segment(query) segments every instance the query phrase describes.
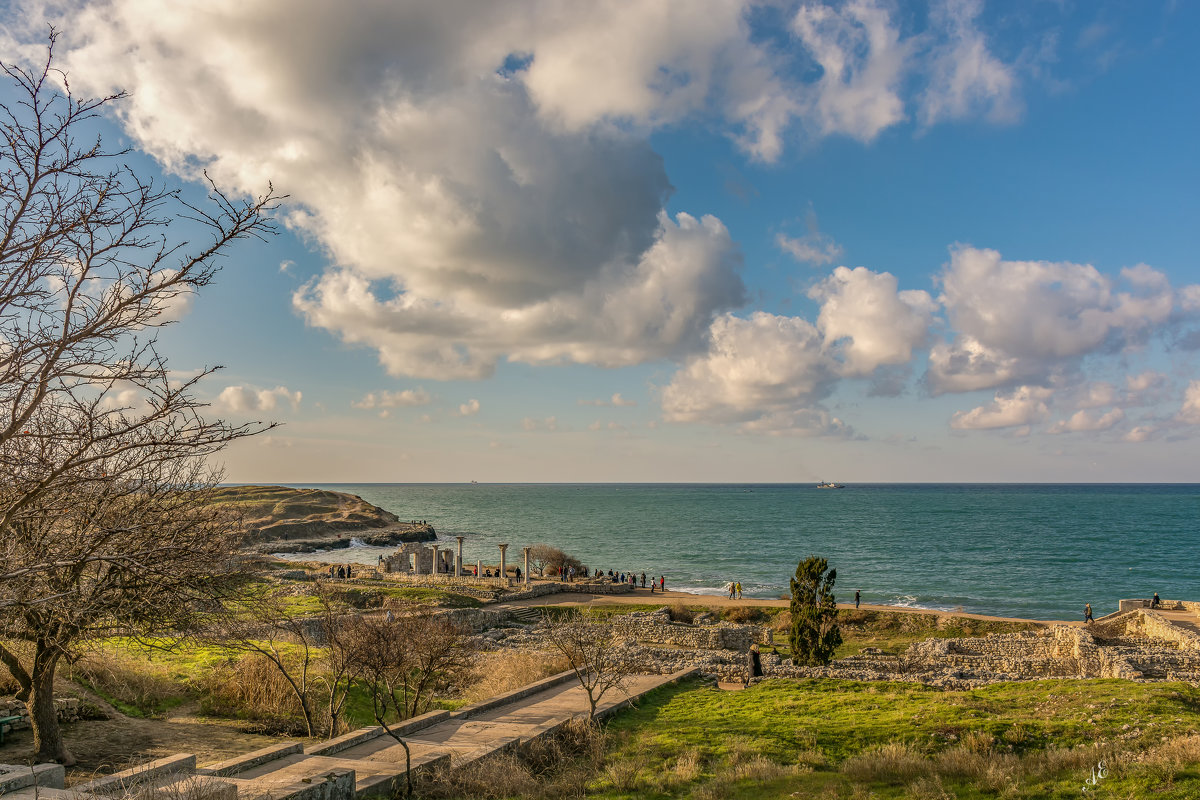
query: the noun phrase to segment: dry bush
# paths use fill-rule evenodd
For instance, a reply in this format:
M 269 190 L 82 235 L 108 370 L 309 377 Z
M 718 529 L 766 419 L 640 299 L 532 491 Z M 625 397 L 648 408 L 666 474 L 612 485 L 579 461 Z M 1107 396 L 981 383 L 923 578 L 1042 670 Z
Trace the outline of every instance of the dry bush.
M 294 691 L 277 667 L 261 654 L 249 653 L 237 660 L 214 670 L 205 683 L 208 694 L 201 702 L 201 710 L 207 714 L 253 720 L 256 724 L 250 727 L 254 732 L 306 735 L 302 710 Z M 327 713 L 314 689 L 310 702 L 318 714 L 325 713 L 326 718 L 317 721 L 319 730 L 328 727 Z
M 896 783 L 910 783 L 930 772 L 931 764 L 924 756 L 907 743 L 891 742 L 864 751 L 845 760 L 842 765 L 842 771 L 853 780 L 866 782 L 873 781 Z
M 623 793 L 631 793 L 638 789 L 642 783 L 642 773 L 648 766 L 645 758 L 640 756 L 618 758 L 604 767 L 604 775 L 616 790 Z
M 1021 760 L 1025 771 L 1042 778 L 1052 778 L 1064 773 L 1079 774 L 1087 774 L 1100 760 L 1104 760 L 1110 769 L 1119 772 L 1121 764 L 1128 756 L 1113 745 L 1099 746 L 1081 746 L 1069 748 L 1050 747 L 1044 750 L 1025 753 Z
M 176 774 L 177 781 L 163 785 L 162 779 L 145 780 L 134 778 L 128 783 L 123 783 L 115 793 L 105 795 L 110 800 L 214 800 L 228 796 L 228 783 L 222 780 L 206 776 Z
M 778 632 L 786 632 L 790 630 L 791 626 L 791 611 L 785 610 L 775 615 L 770 624 L 773 631 Z
M 1006 790 L 1015 789 L 1021 780 L 1024 772 L 1022 761 L 1018 756 L 1007 753 L 993 753 L 990 757 L 985 771 L 980 780 L 978 785 L 993 792 L 1002 793 Z
M 918 779 L 907 787 L 906 797 L 910 800 L 954 800 L 955 796 L 947 791 L 943 786 L 939 777 L 935 775 Z
M 949 748 L 937 754 L 934 758 L 935 768 L 938 774 L 969 779 L 974 782 L 980 782 L 987 773 L 990 755 L 962 744 L 956 747 Z
M 152 714 L 165 708 L 173 700 L 177 700 L 187 694 L 187 688 L 171 677 L 169 669 L 164 665 L 150 661 L 147 657 L 124 651 L 99 650 L 90 652 L 66 669 L 63 677 L 84 683 L 97 693 L 118 703 L 135 708 L 145 714 Z
M 774 780 L 797 771 L 793 768 L 785 767 L 774 762 L 762 755 L 758 755 L 740 762 L 732 767 L 729 774 L 733 780 L 748 780 L 758 782 L 764 782 Z
M 733 793 L 733 789 L 729 783 L 723 780 L 715 779 L 710 782 L 698 787 L 691 793 L 690 797 L 694 800 L 727 800 Z
M 761 608 L 753 606 L 735 606 L 724 609 L 723 616 L 729 622 L 741 624 L 757 624 L 763 621 L 766 617 Z
M 992 734 L 981 730 L 972 730 L 964 734 L 961 740 L 960 746 L 969 751 L 975 753 L 986 753 L 991 751 L 994 747 L 996 740 Z
M 697 614 L 678 600 L 668 609 L 670 617 L 673 622 L 680 622 L 689 624 L 693 623 Z
M 540 738 L 524 745 L 519 750 L 496 754 L 461 768 L 447 766 L 423 773 L 417 779 L 417 795 L 428 800 L 444 800 L 466 798 L 530 798 L 534 800 L 557 800 L 568 797 L 582 797 L 584 788 L 599 768 L 603 759 L 606 739 L 602 731 L 594 724 L 578 719 L 565 725 L 553 736 Z
M 522 687 L 541 679 L 568 669 L 566 659 L 556 653 L 503 650 L 481 653 L 476 663 L 475 672 L 478 679 L 461 696 L 469 702 L 483 700 Z
M 1147 751 L 1142 760 L 1145 764 L 1166 766 L 1175 771 L 1179 771 L 1190 765 L 1200 764 L 1200 736 L 1194 735 L 1174 737 L 1169 739 Z M 1106 762 L 1113 764 L 1119 763 L 1121 759 L 1114 758 L 1110 754 Z
M 704 761 L 699 749 L 691 748 L 678 755 L 672 771 L 674 780 L 683 783 L 694 781 L 701 774 Z

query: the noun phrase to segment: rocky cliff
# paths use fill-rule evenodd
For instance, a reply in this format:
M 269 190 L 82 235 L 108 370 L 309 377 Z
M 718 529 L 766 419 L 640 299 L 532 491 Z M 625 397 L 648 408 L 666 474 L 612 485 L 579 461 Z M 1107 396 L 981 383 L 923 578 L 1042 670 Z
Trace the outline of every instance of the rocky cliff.
M 389 545 L 407 541 L 424 541 L 437 539 L 433 528 L 425 524 L 400 521 L 395 515 L 354 495 L 324 489 L 301 489 L 277 486 L 237 486 L 218 488 L 214 494 L 215 502 L 237 517 L 246 530 L 245 549 L 263 552 L 299 552 L 349 546 L 351 539 L 359 539 L 367 544 Z

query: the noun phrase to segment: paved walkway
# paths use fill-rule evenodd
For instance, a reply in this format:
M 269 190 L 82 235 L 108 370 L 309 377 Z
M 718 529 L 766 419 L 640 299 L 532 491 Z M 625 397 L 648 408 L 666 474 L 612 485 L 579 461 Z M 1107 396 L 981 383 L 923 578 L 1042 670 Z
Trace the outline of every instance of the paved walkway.
M 428 723 L 402 734 L 410 749 L 412 769 L 425 768 L 448 761 L 453 766 L 460 766 L 552 733 L 575 717 L 586 717 L 589 705 L 586 694 L 575 678 L 564 674 L 539 683 L 547 687 L 489 708 L 472 707 L 453 713 L 433 712 Z M 252 752 L 243 757 L 244 769 L 232 765 L 235 760 L 218 765 L 224 778 L 237 786 L 239 797 L 292 795 L 294 787 L 337 773 L 353 770 L 356 798 L 391 794 L 404 783 L 406 755 L 404 747 L 378 728 L 368 728 L 305 748 L 303 752 L 282 752 L 266 760 Z M 608 691 L 597 706 L 597 718 L 603 718 L 651 691 L 694 673 L 692 669 L 669 675 L 634 675 L 623 690 Z

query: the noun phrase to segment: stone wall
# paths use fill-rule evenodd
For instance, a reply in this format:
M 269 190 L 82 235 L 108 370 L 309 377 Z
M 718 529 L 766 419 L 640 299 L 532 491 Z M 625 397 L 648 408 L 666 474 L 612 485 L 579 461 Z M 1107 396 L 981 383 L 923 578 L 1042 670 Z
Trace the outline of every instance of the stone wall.
M 1173 624 L 1159 613 L 1148 610 L 1139 610 L 1128 617 L 1125 628 L 1127 635 L 1131 634 L 1146 636 L 1174 643 L 1179 649 L 1194 652 L 1200 652 L 1200 635 L 1191 630 L 1186 629 Z
M 20 720 L 9 723 L 10 730 L 24 730 L 30 727 L 28 710 L 25 703 L 13 697 L 0 698 L 0 717 L 20 717 Z M 61 697 L 54 700 L 55 709 L 57 717 L 60 722 L 74 722 L 80 720 L 83 707 L 79 699 L 71 697 Z
M 1161 608 L 1165 610 L 1200 611 L 1200 602 L 1164 599 L 1160 599 Z M 1138 599 L 1123 599 L 1119 601 L 1119 612 L 1131 611 L 1141 609 L 1150 609 L 1151 599 L 1136 598 Z
M 654 612 L 638 612 L 612 617 L 611 624 L 614 634 L 641 642 L 704 650 L 730 650 L 745 654 L 753 643 L 769 643 L 771 639 L 770 630 L 761 626 L 736 624 L 724 622 L 712 625 L 693 625 L 671 622 L 665 609 Z

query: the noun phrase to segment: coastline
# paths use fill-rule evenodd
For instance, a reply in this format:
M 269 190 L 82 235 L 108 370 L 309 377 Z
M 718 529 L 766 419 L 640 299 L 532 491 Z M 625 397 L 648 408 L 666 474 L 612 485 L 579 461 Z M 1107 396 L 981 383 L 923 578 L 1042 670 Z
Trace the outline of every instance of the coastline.
M 689 605 L 701 605 L 713 607 L 752 606 L 778 608 L 788 608 L 790 600 L 754 598 L 732 599 L 725 596 L 702 595 L 689 592 L 670 590 L 650 594 L 648 590 L 638 589 L 631 593 L 618 595 L 571 592 L 513 601 L 505 605 L 518 606 L 575 606 L 672 604 L 679 602 Z M 1030 623 L 1047 627 L 1055 625 L 1083 626 L 1082 620 L 1046 620 L 900 606 L 862 603 L 859 610 L 930 615 L 942 618 L 963 618 L 996 621 Z M 842 611 L 854 611 L 854 603 L 837 603 L 838 609 Z

